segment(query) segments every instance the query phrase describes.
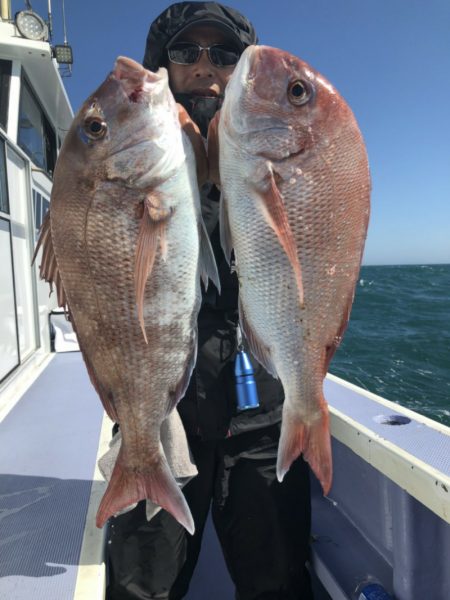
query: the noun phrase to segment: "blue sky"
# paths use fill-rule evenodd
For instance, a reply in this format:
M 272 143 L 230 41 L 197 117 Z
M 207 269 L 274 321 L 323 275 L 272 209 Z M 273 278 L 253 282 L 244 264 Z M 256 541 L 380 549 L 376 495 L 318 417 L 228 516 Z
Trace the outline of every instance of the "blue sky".
M 261 43 L 287 50 L 307 61 L 333 83 L 354 111 L 367 145 L 372 177 L 372 211 L 363 264 L 418 264 L 442 262 L 450 263 L 450 1 L 443 0 L 229 0 L 225 3 L 242 11 L 255 25 Z M 169 3 L 158 0 L 130 0 L 123 2 L 100 0 L 82 1 L 66 0 L 67 39 L 75 51 L 72 76 L 64 80 L 75 112 L 83 101 L 104 79 L 119 54 L 141 61 L 149 24 Z M 55 44 L 63 42 L 61 0 L 52 0 Z M 47 12 L 47 0 L 31 0 L 32 8 L 44 17 Z M 25 2 L 12 0 L 13 13 L 25 7 Z

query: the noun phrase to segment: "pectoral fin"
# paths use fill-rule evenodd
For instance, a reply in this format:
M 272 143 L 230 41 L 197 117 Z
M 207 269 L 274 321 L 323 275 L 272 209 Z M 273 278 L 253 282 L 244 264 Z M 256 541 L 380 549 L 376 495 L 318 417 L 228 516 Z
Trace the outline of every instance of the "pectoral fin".
M 283 199 L 277 186 L 273 172 L 271 170 L 268 175 L 268 186 L 265 191 L 257 190 L 257 196 L 261 199 L 260 206 L 266 221 L 275 233 L 293 268 L 297 285 L 300 305 L 303 309 L 304 305 L 304 294 L 301 265 L 298 256 L 297 247 L 295 239 L 289 223 Z
M 159 243 L 161 248 L 162 256 L 165 257 L 166 249 L 165 243 L 166 231 L 166 223 L 172 212 L 172 209 L 164 207 L 159 197 L 156 195 L 149 194 L 144 201 L 144 209 L 141 220 L 137 243 L 135 262 L 135 291 L 139 322 L 146 342 L 147 340 L 145 329 L 143 311 L 145 286 L 153 268 Z

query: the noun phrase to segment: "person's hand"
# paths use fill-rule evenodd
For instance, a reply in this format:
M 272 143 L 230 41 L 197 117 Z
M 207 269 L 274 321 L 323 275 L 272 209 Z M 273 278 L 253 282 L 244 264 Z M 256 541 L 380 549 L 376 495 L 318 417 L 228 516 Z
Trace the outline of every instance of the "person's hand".
M 207 146 L 208 150 L 207 154 L 209 173 L 209 180 L 213 183 L 220 189 L 219 155 L 219 150 L 218 127 L 220 116 L 220 110 L 214 116 L 209 125 L 207 140 Z
M 181 126 L 183 130 L 189 138 L 193 147 L 196 159 L 196 168 L 199 188 L 208 180 L 208 160 L 204 142 L 198 127 L 181 104 L 177 103 L 179 120 Z

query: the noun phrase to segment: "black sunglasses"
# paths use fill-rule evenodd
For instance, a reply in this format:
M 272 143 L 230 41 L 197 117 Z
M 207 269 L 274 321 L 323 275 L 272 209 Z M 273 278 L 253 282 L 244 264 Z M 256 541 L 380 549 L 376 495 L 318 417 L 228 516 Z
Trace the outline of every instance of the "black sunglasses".
M 215 66 L 220 67 L 235 66 L 239 60 L 241 53 L 235 48 L 222 44 L 215 44 L 208 47 L 203 47 L 199 44 L 188 42 L 179 42 L 167 49 L 169 59 L 172 63 L 184 65 L 190 65 L 194 64 L 198 61 L 203 50 L 207 50 L 209 61 Z

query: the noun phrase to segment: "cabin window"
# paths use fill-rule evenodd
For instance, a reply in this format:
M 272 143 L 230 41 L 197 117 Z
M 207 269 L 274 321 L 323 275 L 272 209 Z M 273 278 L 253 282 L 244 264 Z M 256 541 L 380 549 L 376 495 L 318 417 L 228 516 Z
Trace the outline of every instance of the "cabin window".
M 56 135 L 51 125 L 39 104 L 35 98 L 29 85 L 25 79 L 22 79 L 22 88 L 20 101 L 19 118 L 18 143 L 19 145 L 37 166 L 52 175 L 56 160 Z
M 12 62 L 4 59 L 0 59 L 0 124 L 6 132 L 7 126 L 10 82 L 12 66 Z
M 5 142 L 2 140 L 0 140 L 0 212 L 9 214 L 9 203 L 7 183 L 6 170 Z
M 40 193 L 35 189 L 33 189 L 33 203 L 34 211 L 35 233 L 36 240 L 37 240 L 40 228 L 45 217 L 45 216 L 49 209 L 50 203 L 49 199 Z

